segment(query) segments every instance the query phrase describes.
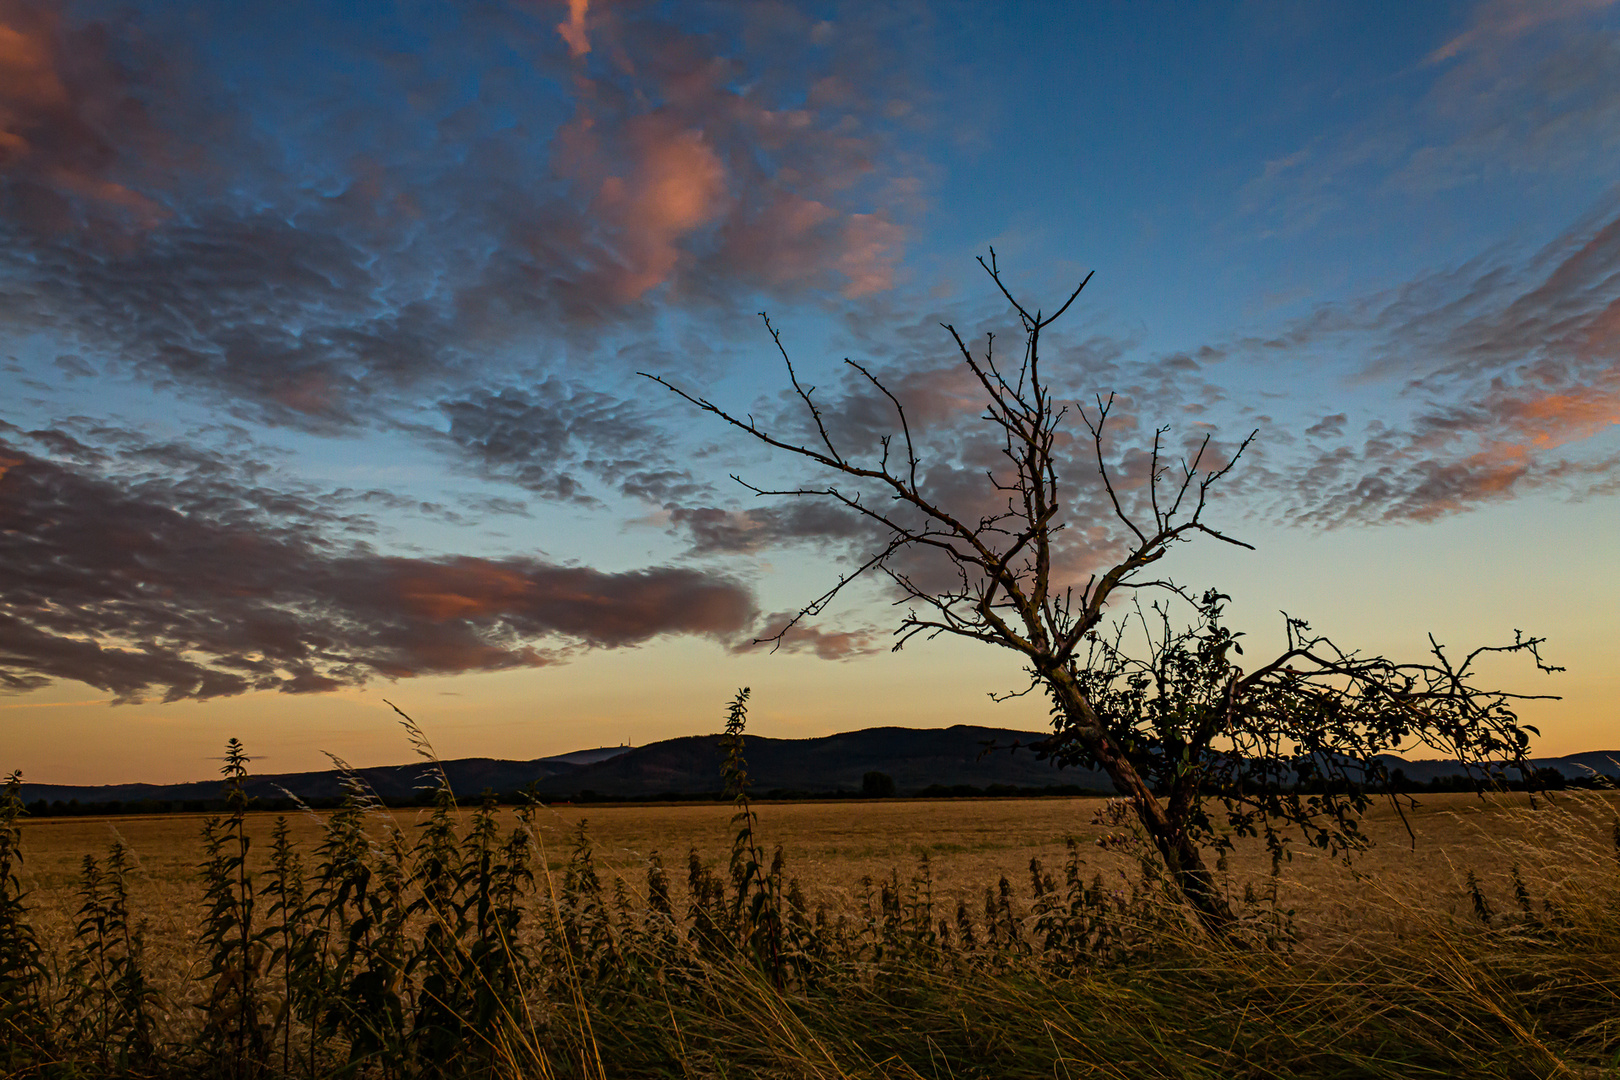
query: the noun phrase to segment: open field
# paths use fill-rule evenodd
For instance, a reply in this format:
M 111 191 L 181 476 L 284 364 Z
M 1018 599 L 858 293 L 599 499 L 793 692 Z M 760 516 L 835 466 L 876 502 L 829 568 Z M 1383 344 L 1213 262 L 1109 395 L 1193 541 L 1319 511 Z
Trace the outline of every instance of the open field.
M 1067 837 L 1081 841 L 1088 876 L 1099 872 L 1110 882 L 1135 871 L 1133 859 L 1094 846 L 1105 829 L 1092 821 L 1107 800 L 1096 798 L 830 801 L 756 804 L 762 844 L 783 846 L 789 874 L 799 879 L 811 903 L 846 911 L 857 901 L 862 877 L 910 879 L 922 854 L 929 856 L 937 897 L 974 903 L 1004 875 L 1021 887 L 1033 857 L 1054 873 L 1063 864 Z M 1282 895 L 1306 931 L 1364 930 L 1372 912 L 1363 901 L 1368 888 L 1438 912 L 1459 914 L 1471 909 L 1465 874 L 1475 872 L 1490 893 L 1507 895 L 1510 865 L 1557 876 L 1548 858 L 1571 818 L 1537 816 L 1524 795 L 1424 794 L 1404 820 L 1386 803 L 1375 804 L 1363 826 L 1376 843 L 1347 866 L 1297 842 L 1281 877 Z M 64 922 L 75 907 L 74 890 L 83 854 L 101 854 L 113 839 L 121 839 L 136 857 L 131 900 L 137 912 L 178 914 L 196 901 L 201 815 L 170 814 L 146 817 L 52 818 L 24 823 L 24 881 L 47 925 L 54 910 Z M 648 855 L 657 851 L 679 886 L 690 849 L 723 868 L 731 846 L 730 804 L 579 806 L 547 806 L 535 819 L 537 845 L 553 875 L 561 871 L 580 823 L 585 821 L 601 871 L 623 876 L 636 894 L 643 890 Z M 1233 890 L 1268 877 L 1270 860 L 1256 842 L 1240 843 L 1229 862 Z M 1579 808 L 1575 820 L 1590 820 L 1585 843 L 1602 844 L 1608 827 L 1600 796 L 1563 795 L 1558 804 Z M 380 837 L 392 824 L 411 836 L 428 811 L 397 810 L 374 813 L 369 828 Z M 316 847 L 326 815 L 288 814 L 294 837 L 307 853 Z M 257 862 L 264 862 L 275 815 L 258 813 L 247 816 Z
M 1349 867 L 1300 847 L 1276 880 L 1278 904 L 1245 905 L 1271 946 L 1232 946 L 1201 937 L 1151 890 L 1134 855 L 1099 848 L 1101 798 L 758 804 L 760 846 L 781 844 L 808 903 L 799 910 L 766 877 L 737 889 L 726 870 L 734 839 L 731 805 L 544 807 L 528 842 L 536 883 L 513 900 L 518 935 L 490 954 L 472 923 L 475 902 L 500 895 L 470 882 L 431 884 L 432 829 L 453 823 L 448 866 L 473 868 L 472 813 L 374 812 L 366 816 L 370 901 L 319 886 L 320 844 L 333 836 L 330 814 L 288 817 L 309 887 L 296 932 L 273 912 L 268 862 L 274 815 L 246 813 L 262 945 L 246 947 L 262 989 L 249 1003 L 229 961 L 230 918 L 205 917 L 200 816 L 57 818 L 22 822 L 22 886 L 47 973 L 43 994 L 58 1019 L 44 1059 L 72 1055 L 71 1075 L 332 1075 L 428 1076 L 451 1045 L 464 1076 L 900 1076 L 1362 1076 L 1601 1077 L 1620 1061 L 1620 849 L 1615 795 L 1583 792 L 1531 805 L 1525 796 L 1424 795 L 1407 821 L 1382 805 L 1364 823 L 1377 843 Z M 81 861 L 117 840 L 130 850 L 128 918 L 145 931 L 140 953 L 158 1050 L 108 1059 L 95 1025 L 132 1030 L 112 982 L 97 984 L 101 1012 L 86 1013 Z M 1221 873 L 1234 900 L 1273 881 L 1265 852 L 1244 841 Z M 649 900 L 647 864 L 657 850 L 670 876 L 668 915 Z M 687 891 L 688 849 L 717 872 L 707 900 Z M 1070 837 L 1096 892 L 1062 884 Z M 276 948 L 299 940 L 314 944 L 302 976 Z M 1031 892 L 1032 857 L 1058 881 L 1043 900 Z M 922 906 L 912 878 L 927 854 L 934 902 Z M 861 878 L 895 882 L 893 893 L 876 899 Z M 588 821 L 589 861 L 575 849 L 581 819 Z M 504 838 L 519 821 L 508 809 L 494 823 Z M 433 945 L 432 932 L 451 932 L 468 944 Z M 114 937 L 98 956 L 125 957 Z M 437 886 L 442 902 L 411 906 Z M 17 1075 L 40 1075 L 38 1054 Z

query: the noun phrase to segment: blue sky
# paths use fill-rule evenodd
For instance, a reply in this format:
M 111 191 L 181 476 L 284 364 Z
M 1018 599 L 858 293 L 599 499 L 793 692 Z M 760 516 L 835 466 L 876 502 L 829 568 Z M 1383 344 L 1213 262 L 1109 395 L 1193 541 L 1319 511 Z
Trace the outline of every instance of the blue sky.
M 992 248 L 1019 296 L 1050 309 L 1089 271 L 1096 275 L 1050 345 L 1054 383 L 1078 403 L 1114 391 L 1120 462 L 1161 422 L 1179 444 L 1210 434 L 1224 448 L 1259 429 L 1216 512 L 1259 552 L 1189 545 L 1170 571 L 1191 587 L 1221 584 L 1251 634 L 1279 634 L 1282 608 L 1371 651 L 1422 653 L 1429 631 L 1458 647 L 1541 633 L 1564 676 L 1503 668 L 1502 684 L 1565 698 L 1526 706 L 1553 754 L 1609 745 L 1619 692 L 1613 636 L 1620 396 L 1620 8 L 1603 0 L 1434 4 L 661 4 L 584 2 L 115 4 L 0 0 L 0 761 L 44 783 L 193 778 L 232 734 L 276 768 L 318 767 L 323 748 L 363 764 L 402 756 L 383 696 L 421 719 L 444 753 L 523 757 L 711 729 L 735 686 L 755 686 L 755 731 L 800 736 L 883 722 L 1042 725 L 1040 703 L 990 704 L 1020 678 L 1013 657 L 941 642 L 887 651 L 896 614 L 873 586 L 765 654 L 747 643 L 825 588 L 873 539 L 835 517 L 750 499 L 728 474 L 767 484 L 804 478 L 637 376 L 655 372 L 739 411 L 786 420 L 783 369 L 757 314 L 767 309 L 800 368 L 861 439 L 865 403 L 838 363 L 860 358 L 914 402 L 946 485 L 971 479 L 976 406 L 939 323 L 1014 341 L 1018 326 L 973 259 Z M 1075 499 L 1076 572 L 1107 552 L 1112 524 Z

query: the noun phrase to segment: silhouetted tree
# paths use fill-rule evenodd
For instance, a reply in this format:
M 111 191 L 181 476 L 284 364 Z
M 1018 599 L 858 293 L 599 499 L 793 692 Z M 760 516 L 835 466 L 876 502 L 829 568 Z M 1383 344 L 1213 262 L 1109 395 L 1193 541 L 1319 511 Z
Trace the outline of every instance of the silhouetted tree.
M 862 789 L 862 794 L 869 798 L 881 798 L 894 796 L 896 789 L 895 782 L 891 776 L 880 771 L 869 771 L 863 774 Z
M 1205 863 L 1204 847 L 1230 845 L 1232 835 L 1262 834 L 1279 858 L 1290 828 L 1329 852 L 1345 853 L 1365 843 L 1356 822 L 1371 789 L 1388 788 L 1381 755 L 1427 745 L 1486 779 L 1513 765 L 1524 771 L 1531 726 L 1520 723 L 1512 705 L 1524 696 L 1474 686 L 1474 662 L 1486 653 L 1525 652 L 1546 672 L 1535 637 L 1477 650 L 1455 663 L 1432 638 L 1430 656 L 1407 664 L 1342 649 L 1298 619 L 1287 618 L 1287 644 L 1281 655 L 1246 672 L 1234 659 L 1242 648 L 1221 620 L 1225 596 L 1215 590 L 1194 593 L 1149 572 L 1176 544 L 1200 535 L 1249 548 L 1204 521 L 1209 495 L 1242 456 L 1256 432 L 1223 456 L 1207 436 L 1173 466 L 1161 427 L 1144 450 L 1145 471 L 1131 488 L 1118 483 L 1105 451 L 1105 429 L 1114 399 L 1098 397 L 1094 411 L 1076 410 L 1089 436 L 1088 465 L 1072 458 L 1067 406 L 1057 403 L 1041 367 L 1041 336 L 1078 298 L 1090 274 L 1050 317 L 1026 309 L 1004 285 L 993 253 L 980 263 L 1017 315 L 1025 338 L 1021 357 L 1009 366 L 995 355 L 993 336 L 977 355 L 952 325 L 943 326 L 986 400 L 982 418 L 999 440 L 1001 460 L 975 495 L 963 497 L 961 485 L 930 485 L 904 402 L 864 365 L 844 361 L 892 412 L 894 428 L 867 457 L 854 455 L 800 378 L 776 329 L 764 318 L 812 436 L 807 442 L 784 437 L 653 375 L 646 376 L 762 443 L 821 468 L 831 483 L 778 490 L 743 485 L 757 494 L 819 500 L 839 505 L 875 530 L 876 549 L 771 637 L 776 643 L 800 620 L 817 614 L 863 574 L 880 573 L 911 606 L 897 628 L 895 650 L 917 635 L 951 634 L 1015 651 L 1037 687 L 1051 699 L 1054 733 L 1036 748 L 1060 763 L 1101 769 L 1130 804 L 1172 878 L 1207 928 L 1221 932 L 1235 918 Z M 1077 551 L 1059 535 L 1069 528 L 1104 559 L 1109 547 L 1092 539 L 1111 530 L 1125 552 L 1080 581 L 1065 569 Z M 1096 473 L 1095 503 L 1080 498 L 1075 470 Z M 1151 588 L 1165 602 L 1110 607 Z M 1189 604 L 1192 622 L 1181 627 L 1168 604 Z

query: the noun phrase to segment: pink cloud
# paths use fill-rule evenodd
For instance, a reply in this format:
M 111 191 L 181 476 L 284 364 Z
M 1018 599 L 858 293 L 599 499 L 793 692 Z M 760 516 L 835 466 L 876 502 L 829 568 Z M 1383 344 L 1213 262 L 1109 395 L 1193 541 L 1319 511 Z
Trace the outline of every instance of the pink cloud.
M 839 271 L 849 280 L 843 291 L 845 296 L 852 299 L 889 289 L 893 286 L 894 267 L 903 238 L 903 230 L 894 223 L 874 214 L 853 214 L 848 220 L 843 232 L 843 249 L 837 264 Z
M 1379 433 L 1358 457 L 1339 447 L 1323 456 L 1309 475 L 1311 485 L 1333 490 L 1344 466 L 1359 466 L 1363 474 L 1320 507 L 1321 514 L 1339 521 L 1365 515 L 1387 520 L 1431 520 L 1557 482 L 1600 484 L 1615 473 L 1615 458 L 1582 453 L 1572 459 L 1553 453 L 1564 447 L 1578 447 L 1620 423 L 1620 369 L 1611 367 L 1591 383 L 1542 390 L 1533 387 L 1497 385 L 1472 406 L 1439 410 L 1422 417 L 1412 431 Z
M 577 59 L 590 50 L 613 60 L 581 64 L 574 73 L 578 112 L 554 142 L 553 167 L 586 198 L 583 239 L 595 238 L 604 253 L 590 256 L 592 280 L 621 302 L 635 301 L 663 284 L 705 291 L 737 281 L 774 290 L 835 289 L 854 299 L 891 288 L 906 233 L 894 217 L 915 203 L 915 188 L 883 161 L 884 103 L 851 73 L 835 72 L 813 80 L 801 101 L 784 108 L 765 79 L 754 78 L 741 90 L 742 60 L 719 51 L 713 39 L 631 16 L 624 8 L 593 16 L 594 45 L 585 39 L 584 4 L 558 30 Z
M 121 158 L 112 138 L 147 130 L 145 112 L 124 84 L 124 77 L 110 56 L 105 36 L 97 28 L 69 31 L 53 6 L 23 0 L 0 0 L 0 172 L 19 178 L 33 199 L 35 220 L 64 228 L 70 216 L 62 200 L 73 199 L 123 211 L 145 226 L 154 222 L 162 213 L 154 202 L 111 177 Z
M 673 129 L 655 117 L 638 118 L 627 126 L 626 141 L 632 161 L 628 176 L 608 175 L 599 189 L 594 207 L 615 238 L 620 264 L 608 279 L 615 296 L 628 302 L 670 279 L 681 257 L 680 242 L 690 233 L 713 220 L 720 213 L 726 190 L 725 169 L 698 129 Z
M 775 192 L 750 218 L 737 217 L 728 223 L 723 255 L 733 265 L 777 286 L 790 285 L 814 278 L 829 262 L 829 225 L 837 222 L 841 215 L 825 203 L 788 191 Z
M 1611 385 L 1570 388 L 1565 391 L 1533 396 L 1514 396 L 1495 404 L 1495 409 L 1529 444 L 1541 449 L 1550 449 L 1593 437 L 1609 427 L 1620 423 L 1620 390 Z M 1606 373 L 1611 384 L 1617 382 L 1615 368 Z
M 556 29 L 561 37 L 567 42 L 571 55 L 577 58 L 587 54 L 592 50 L 586 32 L 586 18 L 590 0 L 567 0 L 569 15 L 568 20 L 557 25 Z
M 1287 482 L 1294 517 L 1330 524 L 1372 520 L 1427 520 L 1542 489 L 1562 490 L 1576 496 L 1610 492 L 1620 480 L 1620 458 L 1610 437 L 1620 422 L 1620 307 L 1614 284 L 1620 271 L 1620 213 L 1611 199 L 1517 266 L 1479 260 L 1352 302 L 1323 306 L 1277 339 L 1288 349 L 1339 348 L 1370 358 L 1357 372 L 1358 382 L 1389 384 L 1390 406 L 1369 416 L 1360 442 L 1337 440 L 1354 428 L 1348 413 L 1306 433 L 1318 437 L 1313 461 Z

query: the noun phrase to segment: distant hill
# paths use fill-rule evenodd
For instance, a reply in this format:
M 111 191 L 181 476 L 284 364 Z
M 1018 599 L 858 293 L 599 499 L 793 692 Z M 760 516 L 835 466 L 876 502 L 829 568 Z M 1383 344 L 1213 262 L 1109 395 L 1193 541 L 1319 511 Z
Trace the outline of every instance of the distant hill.
M 875 728 L 812 739 L 792 740 L 748 736 L 744 747 L 754 792 L 836 793 L 861 791 L 864 774 L 872 770 L 890 775 L 900 793 L 914 793 L 934 785 L 1041 787 L 1069 784 L 1101 790 L 1108 785 L 1100 775 L 1078 770 L 1060 770 L 1026 750 L 985 753 L 987 745 L 1027 744 L 1045 734 L 960 725 L 945 729 Z M 539 792 L 558 796 L 584 792 L 632 797 L 710 792 L 720 789 L 720 735 L 705 735 L 673 739 L 637 748 L 613 758 L 539 780 Z
M 547 762 L 569 765 L 587 765 L 606 760 L 630 751 L 633 747 L 625 746 L 606 747 L 576 751 L 539 760 Z
M 1567 779 L 1576 780 L 1598 775 L 1620 779 L 1620 750 L 1591 751 L 1554 758 L 1532 758 L 1529 762 L 1534 768 L 1554 768 Z M 1431 759 L 1421 760 L 1408 760 L 1392 755 L 1380 755 L 1392 773 L 1398 767 L 1408 779 L 1418 783 L 1427 783 L 1436 779 L 1456 775 L 1462 771 L 1455 762 Z
M 167 785 L 127 784 L 100 786 L 68 786 L 24 783 L 21 793 L 24 802 L 77 800 L 82 803 L 207 800 L 218 796 L 221 787 L 219 779 Z M 457 796 L 476 795 L 488 788 L 501 792 L 519 790 L 534 779 L 571 770 L 577 766 L 540 759 L 526 763 L 484 758 L 467 758 L 442 763 Z M 250 776 L 243 787 L 252 798 L 273 799 L 288 793 L 306 801 L 341 797 L 346 791 L 339 773 L 333 770 Z M 427 777 L 430 766 L 420 761 L 409 764 L 358 769 L 355 774 L 376 794 L 392 800 L 409 800 L 430 781 Z
M 1060 785 L 1101 792 L 1112 791 L 1102 774 L 1078 769 L 1061 770 L 1026 749 L 1006 749 L 1043 738 L 1047 733 L 959 725 L 943 729 L 873 728 L 810 739 L 746 738 L 745 751 L 754 794 L 830 795 L 860 792 L 867 771 L 890 775 L 899 794 L 916 794 L 933 787 L 1041 789 Z M 489 790 L 505 795 L 531 787 L 546 799 L 679 797 L 716 793 L 721 789 L 719 735 L 674 738 L 640 747 L 603 747 L 526 761 L 472 758 L 443 762 L 442 767 L 458 799 L 470 800 Z M 129 784 L 102 786 L 23 784 L 23 800 L 88 804 L 203 801 L 219 796 L 218 779 L 171 785 Z M 327 771 L 251 776 L 245 787 L 254 798 L 275 799 L 289 793 L 305 801 L 341 798 L 345 790 L 339 773 Z M 357 769 L 363 782 L 384 799 L 408 801 L 432 784 L 427 763 Z M 1533 766 L 1558 769 L 1569 780 L 1597 774 L 1620 778 L 1620 751 L 1594 751 L 1557 758 L 1532 759 Z M 1460 773 L 1456 763 L 1385 756 L 1385 764 L 1419 784 Z
M 875 728 L 812 739 L 793 740 L 748 736 L 744 745 L 754 793 L 832 794 L 859 791 L 866 771 L 880 771 L 892 777 L 900 794 L 913 793 L 933 785 L 1040 787 L 1068 784 L 1104 789 L 1104 779 L 1078 770 L 1060 770 L 1026 750 L 981 756 L 987 745 L 1026 744 L 1046 734 L 959 725 L 948 729 Z M 527 761 L 469 758 L 441 763 L 458 799 L 474 799 L 487 790 L 508 794 L 533 786 L 543 798 L 564 799 L 588 793 L 601 797 L 644 798 L 664 794 L 687 797 L 721 790 L 719 735 L 676 738 L 640 747 L 604 747 Z M 168 785 L 128 784 L 101 786 L 73 786 L 24 783 L 21 794 L 26 803 L 37 800 L 88 803 L 207 800 L 219 795 L 219 780 Z M 345 790 L 339 773 L 327 771 L 251 776 L 244 787 L 255 798 L 274 799 L 288 793 L 306 800 L 339 798 Z M 409 800 L 430 783 L 427 763 L 356 769 L 356 774 L 378 795 L 391 800 Z

